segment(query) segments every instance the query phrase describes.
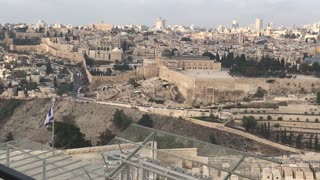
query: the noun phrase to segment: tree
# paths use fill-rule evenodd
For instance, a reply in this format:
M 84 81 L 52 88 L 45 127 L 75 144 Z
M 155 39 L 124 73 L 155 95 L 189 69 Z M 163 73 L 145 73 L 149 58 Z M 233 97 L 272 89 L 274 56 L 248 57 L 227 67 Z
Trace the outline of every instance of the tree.
M 320 105 L 320 92 L 317 92 L 317 104 Z
M 216 58 L 215 55 L 214 55 L 210 52 L 206 51 L 206 52 L 202 54 L 202 56 L 206 56 L 210 58 L 212 60 L 214 60 Z
M 220 62 L 221 60 L 219 54 L 220 53 L 216 53 L 216 60 Z
M 73 124 L 70 124 L 62 122 L 56 121 L 55 124 L 55 147 L 60 148 L 66 149 L 77 148 L 86 147 L 91 146 L 91 143 L 83 138 L 86 136 L 82 133 L 81 134 L 80 128 Z
M 315 139 L 314 146 L 314 148 L 317 152 L 319 149 L 318 137 L 316 133 Z
M 173 56 L 172 50 L 168 49 L 165 49 L 163 50 L 161 55 L 164 57 L 169 57 Z
M 250 117 L 244 117 L 242 120 L 242 124 L 244 128 L 245 126 L 246 131 L 251 131 L 255 129 L 257 125 L 257 120 L 252 116 L 248 116 Z
M 57 86 L 57 79 L 55 75 L 53 82 L 55 88 L 57 88 L 58 84 Z
M 296 144 L 297 149 L 298 148 L 302 148 L 303 146 L 302 142 L 303 136 L 302 132 L 301 134 L 300 132 L 298 136 L 297 135 Z
M 46 73 L 47 75 L 53 73 L 53 71 L 50 61 L 47 63 L 46 69 Z
M 124 130 L 126 128 L 131 124 L 132 120 L 131 118 L 126 115 L 123 111 L 124 110 L 119 110 L 117 108 L 113 115 L 113 122 L 115 126 L 121 130 Z
M 9 132 L 9 133 L 5 135 L 5 139 L 4 142 L 14 141 L 12 140 L 14 140 L 14 136 L 13 136 L 12 132 Z
M 153 121 L 150 116 L 151 115 L 145 114 L 141 117 L 141 120 L 140 118 L 137 124 L 151 128 L 153 128 Z
M 210 143 L 215 144 L 217 144 L 217 141 L 214 134 L 211 133 L 209 136 Z
M 312 133 L 309 137 L 309 148 L 312 149 L 313 135 Z
M 134 88 L 138 87 L 141 85 L 138 83 L 137 82 L 134 78 L 130 78 L 128 82 L 128 84 L 132 85 Z
M 293 143 L 293 132 L 291 131 L 289 136 L 288 143 L 291 147 Z
M 267 118 L 268 121 L 271 121 L 272 120 L 272 116 L 270 115 L 268 115 Z
M 97 145 L 106 145 L 115 137 L 109 129 L 106 129 L 104 132 L 100 132 L 100 136 L 99 134 Z

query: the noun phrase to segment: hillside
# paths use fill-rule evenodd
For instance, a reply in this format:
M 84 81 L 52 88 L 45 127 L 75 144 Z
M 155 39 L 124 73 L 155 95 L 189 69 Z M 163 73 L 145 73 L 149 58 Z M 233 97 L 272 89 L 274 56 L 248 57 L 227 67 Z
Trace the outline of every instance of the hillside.
M 188 122 L 181 119 L 156 115 L 152 115 L 155 128 L 161 130 L 209 142 L 209 138 L 210 134 L 213 134 L 218 144 L 236 149 L 270 155 L 277 155 L 281 152 L 276 149 L 262 145 L 250 140 L 217 130 L 215 130 Z M 117 108 L 112 106 L 89 103 L 82 103 L 76 102 L 72 99 L 64 99 L 56 101 L 55 112 L 55 117 L 57 121 L 68 119 L 74 120 L 84 134 L 86 134 L 86 138 L 95 143 L 100 132 L 104 131 L 106 128 L 110 128 L 116 133 L 111 121 L 112 119 L 113 113 Z M 42 142 L 48 142 L 51 136 L 50 133 L 43 125 L 44 120 L 51 103 L 49 99 L 34 99 L 36 100 L 25 101 L 19 106 L 16 109 L 11 117 L 0 123 L 0 139 L 3 139 L 8 132 L 12 132 L 15 138 L 28 138 L 35 141 Z M 144 114 L 134 109 L 127 109 L 119 108 L 117 109 L 123 109 L 125 113 L 135 121 L 137 121 Z

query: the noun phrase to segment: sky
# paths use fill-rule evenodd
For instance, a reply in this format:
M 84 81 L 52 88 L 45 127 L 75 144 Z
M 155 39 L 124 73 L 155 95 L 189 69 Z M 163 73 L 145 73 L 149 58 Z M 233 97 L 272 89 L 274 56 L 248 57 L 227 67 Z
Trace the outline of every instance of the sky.
M 136 24 L 144 24 L 150 26 L 154 25 L 155 18 L 161 17 L 167 20 L 167 25 L 172 25 L 179 24 L 188 26 L 192 24 L 201 27 L 214 28 L 221 24 L 230 28 L 232 20 L 237 20 L 242 28 L 255 23 L 255 19 L 259 18 L 263 19 L 265 25 L 270 22 L 277 26 L 299 26 L 320 21 L 320 0 L 0 0 L 0 23 L 5 23 L 10 22 L 15 23 L 19 22 L 30 23 L 35 23 L 41 19 L 50 24 L 58 23 L 75 25 L 99 23 L 110 23 L 115 25 Z

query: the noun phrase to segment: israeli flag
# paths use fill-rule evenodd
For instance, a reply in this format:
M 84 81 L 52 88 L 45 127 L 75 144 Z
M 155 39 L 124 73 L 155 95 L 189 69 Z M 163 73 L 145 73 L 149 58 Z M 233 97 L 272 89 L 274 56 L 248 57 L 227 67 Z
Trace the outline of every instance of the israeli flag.
M 50 110 L 49 110 L 45 120 L 45 124 L 44 122 L 45 127 L 48 127 L 54 120 L 53 109 L 51 106 Z

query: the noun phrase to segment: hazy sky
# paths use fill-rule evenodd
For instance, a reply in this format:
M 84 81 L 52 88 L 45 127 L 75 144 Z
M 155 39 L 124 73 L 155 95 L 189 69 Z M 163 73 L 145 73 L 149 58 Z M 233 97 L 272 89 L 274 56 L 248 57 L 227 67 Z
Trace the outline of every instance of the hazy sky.
M 167 24 L 181 24 L 188 25 L 195 24 L 196 26 L 215 27 L 221 24 L 230 26 L 232 19 L 239 20 L 241 26 L 246 26 L 254 23 L 256 18 L 262 18 L 265 24 L 272 21 L 276 26 L 285 25 L 289 26 L 306 24 L 320 21 L 320 0 L 0 0 L 0 23 L 11 22 L 17 22 L 36 23 L 40 18 L 50 24 L 57 23 L 78 25 L 79 24 L 87 24 L 98 23 L 103 20 L 105 23 L 120 24 L 140 24 L 153 25 L 156 18 L 160 16 L 167 19 Z

